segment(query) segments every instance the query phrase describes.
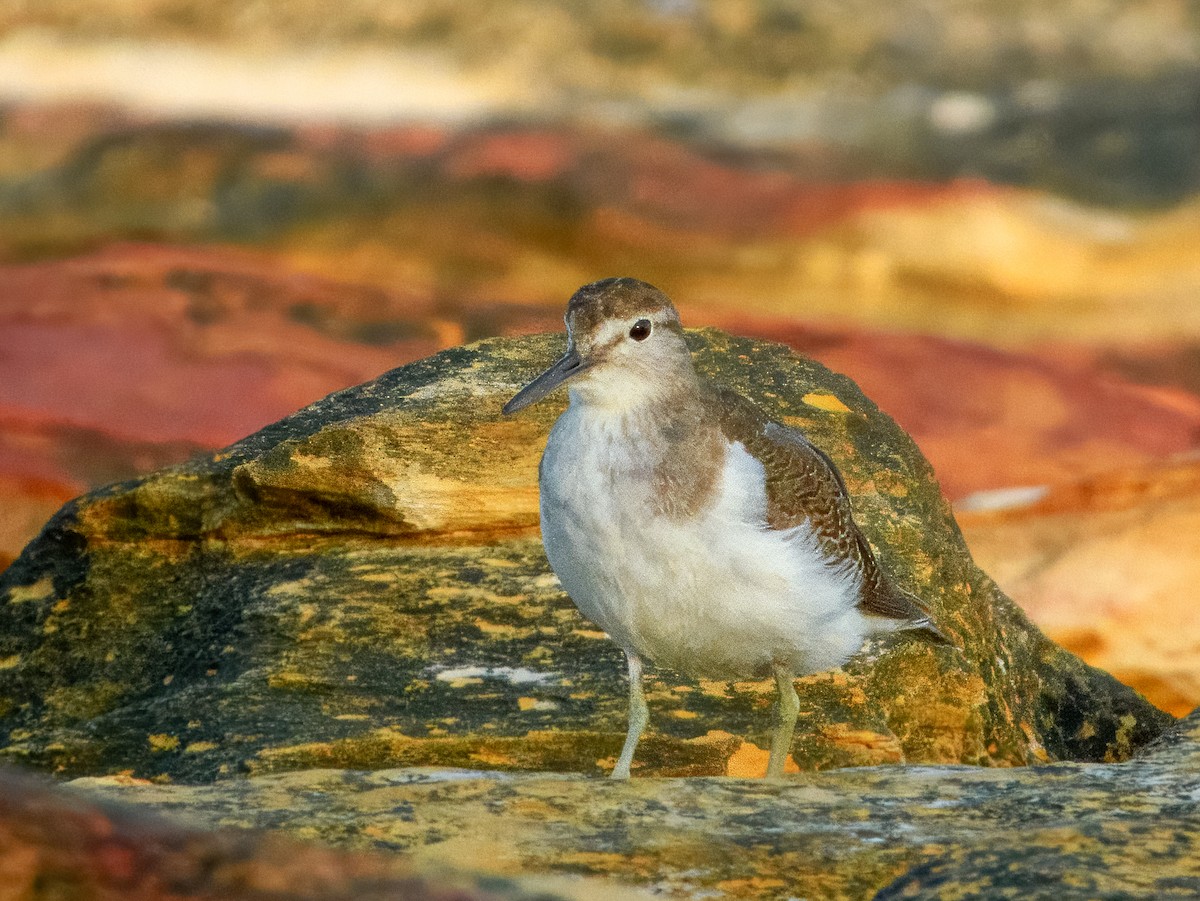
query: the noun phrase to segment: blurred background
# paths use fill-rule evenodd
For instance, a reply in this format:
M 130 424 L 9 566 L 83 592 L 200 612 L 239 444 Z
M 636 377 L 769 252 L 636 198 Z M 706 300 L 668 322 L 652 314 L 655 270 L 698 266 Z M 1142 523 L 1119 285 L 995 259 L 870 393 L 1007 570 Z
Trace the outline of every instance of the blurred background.
M 1052 637 L 1179 714 L 1200 704 L 1200 458 L 1200 5 L 1186 0 L 416 0 L 0 0 L 0 569 L 70 496 L 227 444 L 328 393 L 451 345 L 491 335 L 560 329 L 564 300 L 582 283 L 618 273 L 652 280 L 676 299 L 687 322 L 785 342 L 851 376 L 911 433 L 934 465 L 977 559 Z

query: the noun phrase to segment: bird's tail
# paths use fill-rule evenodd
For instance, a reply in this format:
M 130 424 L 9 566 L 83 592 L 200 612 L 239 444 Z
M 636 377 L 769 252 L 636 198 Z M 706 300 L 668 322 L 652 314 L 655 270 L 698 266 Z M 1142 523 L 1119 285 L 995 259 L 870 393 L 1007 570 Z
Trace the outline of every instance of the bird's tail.
M 898 630 L 911 632 L 932 644 L 959 647 L 958 643 L 950 638 L 937 626 L 924 603 L 913 594 L 897 586 L 892 586 L 893 590 L 902 597 L 914 610 L 917 615 L 900 626 Z
M 958 643 L 953 640 L 940 630 L 929 616 L 908 622 L 900 627 L 900 631 L 912 632 L 930 644 L 951 646 L 958 647 Z

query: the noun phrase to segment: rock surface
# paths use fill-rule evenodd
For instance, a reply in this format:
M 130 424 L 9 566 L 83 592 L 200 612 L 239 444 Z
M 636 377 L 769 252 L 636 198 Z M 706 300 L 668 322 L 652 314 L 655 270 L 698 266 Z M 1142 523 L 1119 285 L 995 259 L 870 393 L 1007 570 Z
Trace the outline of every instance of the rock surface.
M 623 785 L 584 777 L 426 770 L 324 771 L 271 775 L 198 787 L 133 784 L 128 780 L 83 779 L 71 785 L 86 796 L 135 802 L 210 825 L 268 826 L 353 847 L 402 849 L 421 866 L 484 858 L 510 874 L 538 871 L 609 876 L 669 898 L 751 899 L 826 898 L 1028 898 L 1052 889 L 1056 899 L 1195 898 L 1200 887 L 1200 711 L 1131 761 L 1118 764 L 1060 764 L 1013 769 L 886 766 L 793 776 L 780 783 L 721 779 L 636 779 Z
M 1194 597 L 1200 557 L 1200 467 L 1193 458 L 1168 465 L 1118 470 L 1049 491 L 1036 502 L 1001 510 L 958 513 L 975 558 L 1054 640 L 1137 689 L 1161 707 L 1180 716 L 1200 705 L 1200 641 Z
M 0 769 L 0 897 L 7 899 L 55 898 L 100 901 L 600 901 L 611 898 L 632 901 L 649 896 L 596 880 L 534 878 L 465 872 L 464 860 L 417 867 L 395 855 L 340 852 L 271 835 L 230 829 L 210 833 L 169 823 L 162 818 L 130 807 L 95 803 L 9 769 Z
M 536 465 L 556 404 L 507 420 L 498 415 L 502 400 L 561 349 L 562 336 L 489 341 L 444 352 L 322 401 L 220 453 L 92 493 L 66 506 L 0 579 L 0 745 L 6 758 L 69 774 L 121 773 L 198 780 L 241 771 L 427 765 L 596 772 L 608 767 L 622 740 L 625 702 L 619 651 L 577 613 L 549 571 L 536 534 Z M 753 397 L 778 419 L 804 427 L 838 462 L 856 499 L 857 516 L 885 566 L 929 604 L 943 629 L 963 643 L 960 651 L 896 637 L 840 672 L 803 679 L 801 721 L 793 755 L 803 769 L 897 761 L 1016 765 L 1045 760 L 1121 760 L 1161 732 L 1172 719 L 1119 683 L 1048 642 L 972 562 L 927 464 L 904 434 L 848 380 L 783 349 L 709 331 L 693 335 L 699 367 Z M 648 685 L 654 724 L 638 763 L 643 774 L 761 773 L 772 698 L 765 684 L 686 683 L 662 671 Z

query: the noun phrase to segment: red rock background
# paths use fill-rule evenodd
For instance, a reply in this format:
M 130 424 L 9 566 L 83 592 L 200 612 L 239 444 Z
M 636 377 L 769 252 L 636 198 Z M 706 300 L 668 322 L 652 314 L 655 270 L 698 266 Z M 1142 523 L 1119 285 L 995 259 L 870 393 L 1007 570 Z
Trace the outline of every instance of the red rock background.
M 238 249 L 150 244 L 115 244 L 76 257 L 0 267 L 0 320 L 6 340 L 0 358 L 0 463 L 13 495 L 35 512 L 11 533 L 6 553 L 14 554 L 49 505 L 86 489 L 177 461 L 196 451 L 223 446 L 334 390 L 362 381 L 481 332 L 506 333 L 558 328 L 559 305 L 533 308 L 514 304 L 440 304 L 429 293 L 342 282 L 297 271 L 283 261 Z M 1014 351 L 956 339 L 808 323 L 791 316 L 706 310 L 685 300 L 680 302 L 688 321 L 785 342 L 853 377 L 918 440 L 952 500 L 995 488 L 1064 484 L 1113 469 L 1164 460 L 1196 448 L 1200 434 L 1200 400 L 1185 384 L 1147 385 L 1094 355 Z

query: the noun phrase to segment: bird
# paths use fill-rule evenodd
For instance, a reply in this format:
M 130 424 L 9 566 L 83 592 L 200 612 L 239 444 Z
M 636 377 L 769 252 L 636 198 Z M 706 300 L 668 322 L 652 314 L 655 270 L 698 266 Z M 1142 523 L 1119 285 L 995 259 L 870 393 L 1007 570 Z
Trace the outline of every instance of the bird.
M 873 636 L 905 629 L 935 644 L 951 643 L 918 599 L 886 574 L 854 519 L 847 485 L 831 458 L 799 430 L 771 420 L 757 405 L 729 388 L 702 378 L 695 368 L 678 312 L 667 295 L 646 281 L 625 277 L 591 282 L 572 294 L 566 309 L 567 348 L 560 359 L 518 391 L 501 409 L 513 415 L 566 384 L 570 403 L 552 427 L 539 466 L 540 529 L 549 564 L 575 605 L 625 652 L 629 681 L 629 728 L 611 777 L 629 779 L 637 744 L 650 719 L 642 682 L 645 661 L 689 676 L 721 680 L 774 678 L 778 695 L 766 777 L 782 777 L 800 705 L 795 678 L 841 667 Z

